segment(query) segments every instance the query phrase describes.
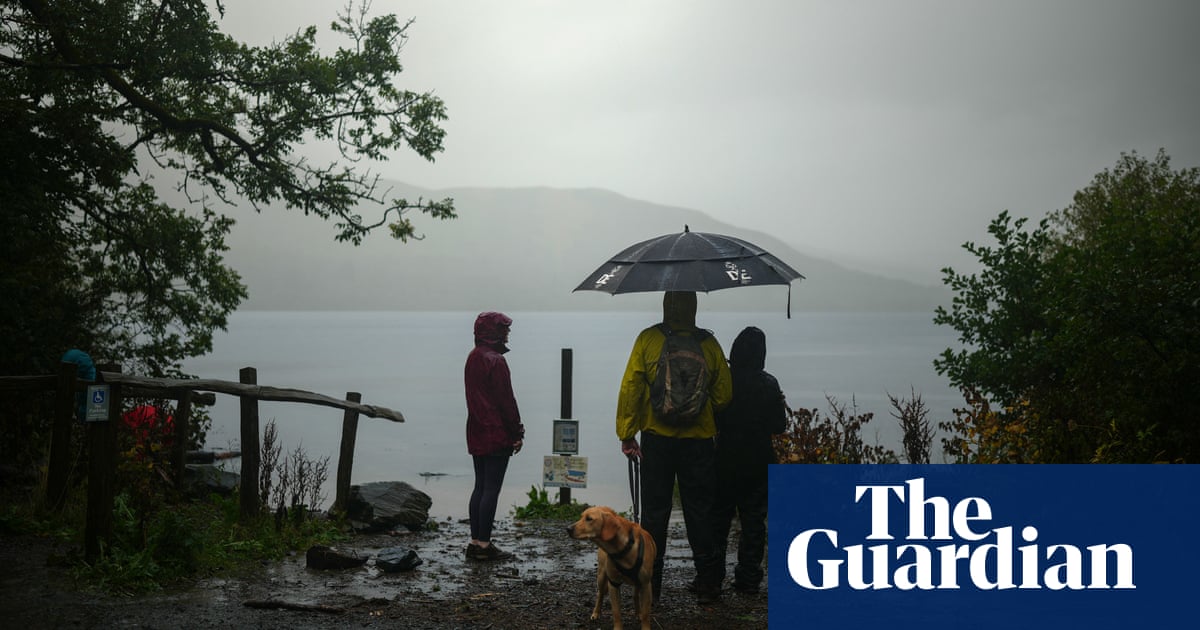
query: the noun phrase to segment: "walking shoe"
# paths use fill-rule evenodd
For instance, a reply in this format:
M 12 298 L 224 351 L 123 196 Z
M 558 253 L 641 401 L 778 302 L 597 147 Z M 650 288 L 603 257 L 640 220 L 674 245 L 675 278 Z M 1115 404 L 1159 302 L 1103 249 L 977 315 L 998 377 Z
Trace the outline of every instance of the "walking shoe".
M 721 598 L 721 590 L 719 586 L 711 585 L 702 585 L 696 584 L 693 591 L 696 595 L 696 600 L 698 604 L 703 605 L 720 603 Z
M 696 578 L 686 584 L 686 589 L 697 596 L 697 602 L 700 604 L 710 604 L 719 602 L 721 598 L 721 588 L 716 585 L 701 585 Z
M 732 588 L 739 593 L 748 594 L 755 594 L 759 593 L 759 585 L 755 583 L 742 583 L 735 580 L 732 585 Z
M 489 561 L 498 561 L 515 559 L 515 555 L 509 552 L 503 551 L 496 544 L 491 544 L 486 547 L 472 545 L 468 545 L 466 556 L 468 559 Z

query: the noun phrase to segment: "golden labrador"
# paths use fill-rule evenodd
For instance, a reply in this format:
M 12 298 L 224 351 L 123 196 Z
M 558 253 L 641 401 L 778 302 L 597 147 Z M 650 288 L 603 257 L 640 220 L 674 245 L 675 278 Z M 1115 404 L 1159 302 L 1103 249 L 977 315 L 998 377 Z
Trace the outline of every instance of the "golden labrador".
M 579 520 L 567 528 L 572 539 L 590 540 L 596 544 L 598 568 L 596 601 L 591 617 L 592 621 L 598 619 L 606 590 L 609 594 L 615 630 L 623 629 L 620 613 L 620 586 L 627 583 L 632 585 L 635 605 L 643 630 L 650 629 L 650 614 L 652 603 L 652 575 L 656 551 L 655 543 L 649 533 L 639 525 L 622 517 L 609 507 L 600 506 L 586 509 Z

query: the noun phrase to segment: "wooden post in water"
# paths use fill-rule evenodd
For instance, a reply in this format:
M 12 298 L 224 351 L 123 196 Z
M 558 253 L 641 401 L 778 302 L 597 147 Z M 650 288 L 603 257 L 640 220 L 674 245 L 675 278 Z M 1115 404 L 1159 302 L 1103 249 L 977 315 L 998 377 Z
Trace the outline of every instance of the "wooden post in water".
M 572 391 L 573 351 L 569 348 L 563 348 L 561 358 L 562 365 L 561 372 L 561 398 L 560 415 L 561 419 L 572 419 Z M 559 504 L 566 505 L 571 504 L 571 488 L 562 486 L 559 490 Z
M 48 465 L 45 504 L 49 510 L 56 512 L 62 507 L 68 485 L 71 433 L 76 407 L 76 382 L 78 365 L 68 362 L 61 362 L 58 369 L 51 442 Z
M 260 514 L 259 483 L 260 452 L 259 435 L 259 410 L 258 399 L 253 396 L 241 395 L 240 400 L 241 445 L 240 514 L 242 522 L 247 522 Z M 243 384 L 257 384 L 257 373 L 254 367 L 245 367 L 239 371 L 239 382 Z
M 336 493 L 333 511 L 344 514 L 348 506 L 352 474 L 354 452 L 359 415 L 357 411 L 348 408 L 344 413 L 340 451 L 337 468 Z M 348 392 L 345 400 L 356 403 L 361 402 L 361 392 Z
M 98 557 L 101 550 L 101 544 L 109 541 L 112 535 L 117 450 L 116 435 L 121 416 L 122 397 L 120 383 L 110 383 L 108 395 L 108 416 L 106 420 L 88 422 L 86 428 L 88 448 L 88 480 L 86 518 L 84 537 L 85 558 L 90 561 Z M 121 372 L 120 365 L 97 366 L 98 372 Z

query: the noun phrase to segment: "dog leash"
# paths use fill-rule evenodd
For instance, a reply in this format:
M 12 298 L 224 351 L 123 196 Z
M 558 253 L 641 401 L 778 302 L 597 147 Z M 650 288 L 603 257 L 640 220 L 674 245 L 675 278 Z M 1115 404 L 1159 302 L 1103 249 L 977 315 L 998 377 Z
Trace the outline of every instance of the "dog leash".
M 628 467 L 632 504 L 632 522 L 640 524 L 640 460 L 634 457 L 628 458 Z

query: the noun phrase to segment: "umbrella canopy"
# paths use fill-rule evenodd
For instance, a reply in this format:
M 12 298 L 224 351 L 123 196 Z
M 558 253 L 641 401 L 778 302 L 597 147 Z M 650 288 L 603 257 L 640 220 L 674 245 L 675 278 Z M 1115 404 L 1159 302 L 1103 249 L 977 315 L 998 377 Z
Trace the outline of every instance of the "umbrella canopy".
M 685 226 L 685 232 L 665 235 L 637 243 L 615 255 L 588 276 L 575 290 L 596 290 L 612 294 L 636 292 L 671 291 L 707 292 L 736 287 L 767 285 L 790 285 L 791 281 L 805 278 L 800 273 L 759 247 L 738 238 L 716 234 L 692 232 Z

